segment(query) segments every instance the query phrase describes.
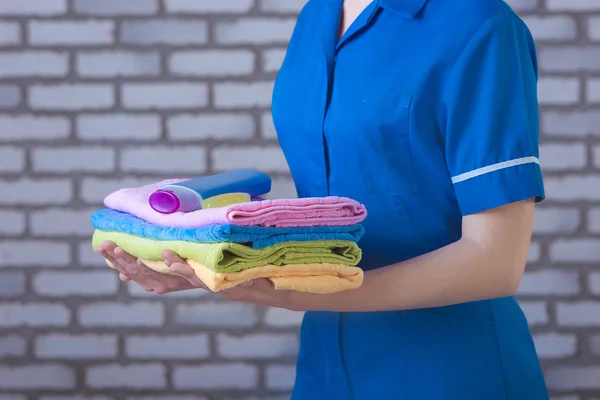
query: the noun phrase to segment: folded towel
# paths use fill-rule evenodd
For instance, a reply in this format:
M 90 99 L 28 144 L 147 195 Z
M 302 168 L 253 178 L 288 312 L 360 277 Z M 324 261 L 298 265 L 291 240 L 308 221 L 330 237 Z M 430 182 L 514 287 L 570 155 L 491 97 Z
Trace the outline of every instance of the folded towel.
M 114 231 L 155 240 L 180 241 L 211 243 L 229 242 L 234 243 L 243 243 L 255 249 L 262 249 L 279 243 L 291 241 L 295 242 L 325 240 L 341 240 L 358 242 L 365 232 L 361 223 L 349 226 L 323 226 L 288 228 L 263 227 L 255 226 L 240 226 L 231 224 L 219 225 L 211 225 L 197 228 L 169 227 L 160 226 L 151 224 L 133 215 L 110 209 L 102 209 L 95 212 L 92 216 L 91 220 L 93 228 L 105 231 Z
M 334 264 L 323 263 L 319 264 L 297 264 L 286 266 L 267 265 L 236 272 L 228 272 L 224 273 L 216 272 L 193 260 L 185 260 L 193 268 L 196 274 L 207 286 L 211 291 L 216 292 L 234 287 L 249 280 L 267 278 L 272 281 L 276 290 L 291 290 L 321 294 L 333 293 L 357 288 L 361 286 L 364 274 L 360 268 L 356 267 Z M 150 268 L 161 273 L 174 274 L 162 261 L 141 260 Z M 107 260 L 107 264 L 114 269 L 115 267 Z
M 180 241 L 158 241 L 117 232 L 109 232 L 95 229 L 92 239 L 92 244 L 94 249 L 106 241 L 111 241 L 128 253 L 138 258 L 154 261 L 163 260 L 161 253 L 167 248 L 184 259 L 189 259 L 199 262 L 215 272 L 236 272 L 269 264 L 278 265 L 326 263 L 354 266 L 358 264 L 362 256 L 362 252 L 355 242 L 341 241 L 284 242 L 262 249 L 256 249 L 236 243 L 199 243 Z
M 176 227 L 197 227 L 210 225 L 231 224 L 244 226 L 287 227 L 355 225 L 363 221 L 366 217 L 366 210 L 363 205 L 351 199 L 333 196 L 320 198 L 281 199 L 246 202 L 219 208 L 204 209 L 187 213 L 161 214 L 152 209 L 148 203 L 148 199 L 151 193 L 164 185 L 179 182 L 184 179 L 170 179 L 148 185 L 134 188 L 124 188 L 112 193 L 105 198 L 104 203 L 106 207 L 134 215 L 148 222 L 156 225 Z

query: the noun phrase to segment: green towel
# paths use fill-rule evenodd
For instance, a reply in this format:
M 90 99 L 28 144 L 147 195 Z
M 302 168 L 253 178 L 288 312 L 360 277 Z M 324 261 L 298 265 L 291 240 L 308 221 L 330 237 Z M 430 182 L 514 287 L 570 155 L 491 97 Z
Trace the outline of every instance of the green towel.
M 355 242 L 336 240 L 297 242 L 284 242 L 261 249 L 255 249 L 238 243 L 202 243 L 179 241 L 157 241 L 118 232 L 95 230 L 93 235 L 92 244 L 95 249 L 106 241 L 111 241 L 128 253 L 136 257 L 149 260 L 162 260 L 161 252 L 167 248 L 185 259 L 191 259 L 204 265 L 215 272 L 236 272 L 251 268 L 263 266 L 268 264 L 280 266 L 284 265 L 318 263 L 342 264 L 348 266 L 354 266 L 358 264 L 363 253 Z

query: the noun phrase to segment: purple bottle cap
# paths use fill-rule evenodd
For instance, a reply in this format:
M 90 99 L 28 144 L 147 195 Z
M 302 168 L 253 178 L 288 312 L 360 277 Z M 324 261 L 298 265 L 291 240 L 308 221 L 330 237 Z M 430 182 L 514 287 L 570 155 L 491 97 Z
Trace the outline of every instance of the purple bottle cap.
M 149 199 L 149 203 L 152 208 L 156 211 L 163 214 L 170 214 L 175 212 L 179 210 L 181 204 L 179 199 L 173 191 L 167 190 L 158 190 L 150 195 Z

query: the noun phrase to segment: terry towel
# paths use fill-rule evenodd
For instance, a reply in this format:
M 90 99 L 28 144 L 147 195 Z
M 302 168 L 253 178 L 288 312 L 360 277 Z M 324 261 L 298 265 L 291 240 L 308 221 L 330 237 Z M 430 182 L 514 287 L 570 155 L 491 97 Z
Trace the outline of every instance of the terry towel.
M 231 224 L 219 225 L 211 225 L 196 228 L 174 227 L 168 227 L 151 224 L 134 215 L 110 209 L 101 209 L 94 213 L 91 219 L 92 225 L 95 229 L 120 232 L 149 239 L 164 241 L 183 241 L 207 243 L 218 243 L 222 242 L 243 243 L 255 249 L 262 249 L 280 243 L 292 241 L 296 242 L 326 240 L 340 240 L 358 242 L 364 234 L 364 227 L 360 224 L 348 226 L 323 226 L 288 228 L 263 227 L 255 226 L 240 226 Z
M 323 263 L 319 264 L 298 264 L 286 266 L 267 265 L 236 272 L 216 272 L 193 260 L 187 259 L 187 263 L 193 268 L 196 274 L 207 286 L 211 291 L 216 292 L 234 287 L 246 281 L 262 278 L 267 278 L 272 281 L 276 290 L 290 290 L 320 294 L 333 293 L 360 287 L 363 281 L 364 273 L 360 268 L 356 267 L 334 264 Z M 174 274 L 162 261 L 141 260 L 150 268 L 161 273 Z M 114 269 L 113 265 L 107 260 L 108 265 Z
M 179 182 L 184 179 L 171 179 L 135 188 L 124 188 L 112 193 L 105 198 L 104 203 L 106 207 L 134 215 L 150 223 L 157 225 L 175 227 L 198 227 L 210 225 L 229 224 L 244 226 L 284 227 L 328 226 L 353 225 L 362 222 L 366 217 L 366 209 L 363 205 L 349 198 L 331 196 L 318 198 L 282 199 L 255 201 L 236 204 L 224 207 L 199 210 L 187 213 L 162 214 L 153 210 L 148 203 L 149 195 L 162 186 Z
M 358 264 L 362 256 L 362 252 L 355 242 L 343 241 L 284 242 L 259 250 L 236 243 L 201 243 L 178 241 L 158 241 L 117 232 L 109 232 L 95 229 L 92 240 L 94 250 L 105 241 L 111 241 L 128 253 L 138 258 L 154 261 L 164 260 L 161 254 L 167 248 L 184 259 L 189 259 L 199 262 L 215 272 L 237 272 L 247 269 L 271 264 L 279 266 L 297 264 L 327 263 L 354 266 Z

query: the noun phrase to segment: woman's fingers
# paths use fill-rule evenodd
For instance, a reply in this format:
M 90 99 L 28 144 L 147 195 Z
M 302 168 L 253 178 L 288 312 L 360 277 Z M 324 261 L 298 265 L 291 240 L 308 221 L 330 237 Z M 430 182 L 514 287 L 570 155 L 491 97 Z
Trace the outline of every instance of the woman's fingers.
M 208 288 L 196 274 L 193 268 L 187 264 L 184 260 L 171 251 L 166 249 L 162 254 L 165 260 L 165 265 L 167 265 L 172 271 L 188 280 L 191 284 L 197 287 L 208 289 Z
M 119 277 L 121 281 L 126 282 L 131 281 L 131 279 L 124 274 L 123 273 L 119 273 Z

